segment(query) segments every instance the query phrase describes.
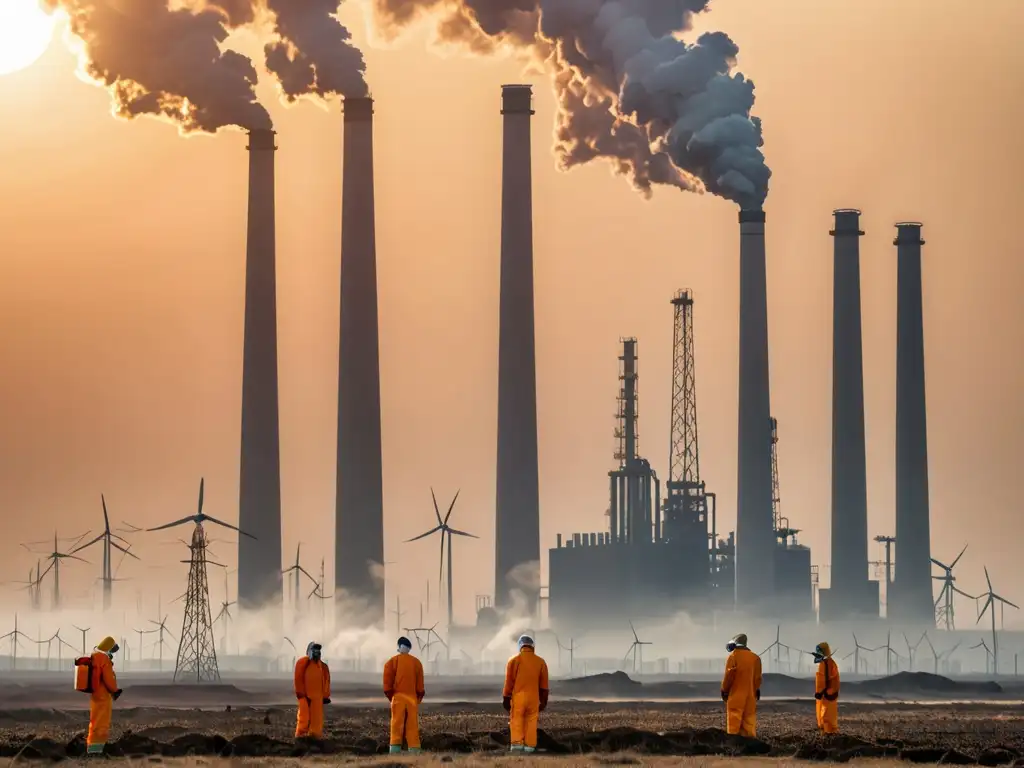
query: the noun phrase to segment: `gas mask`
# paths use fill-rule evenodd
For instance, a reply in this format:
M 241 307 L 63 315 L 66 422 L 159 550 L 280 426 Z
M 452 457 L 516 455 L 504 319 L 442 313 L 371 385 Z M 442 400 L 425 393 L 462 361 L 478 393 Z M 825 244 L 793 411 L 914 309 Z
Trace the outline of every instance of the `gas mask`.
M 726 645 L 727 652 L 731 653 L 736 650 L 737 646 L 734 640 L 730 640 Z
M 314 645 L 311 650 L 310 658 L 314 661 L 319 661 L 321 658 L 322 647 L 319 645 Z

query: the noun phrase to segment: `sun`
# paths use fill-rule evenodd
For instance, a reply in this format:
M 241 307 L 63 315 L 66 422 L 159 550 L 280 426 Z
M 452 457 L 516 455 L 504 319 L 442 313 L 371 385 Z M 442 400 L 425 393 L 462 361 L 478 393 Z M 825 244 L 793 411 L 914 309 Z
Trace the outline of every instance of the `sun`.
M 28 67 L 44 54 L 52 39 L 56 20 L 43 10 L 38 0 L 0 0 L 0 75 L 6 75 Z

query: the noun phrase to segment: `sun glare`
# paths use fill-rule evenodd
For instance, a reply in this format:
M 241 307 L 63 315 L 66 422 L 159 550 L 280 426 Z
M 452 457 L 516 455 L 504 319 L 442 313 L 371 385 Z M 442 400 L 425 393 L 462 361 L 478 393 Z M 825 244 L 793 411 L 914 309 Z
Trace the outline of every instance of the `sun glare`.
M 42 9 L 38 0 L 0 0 L 0 75 L 6 75 L 28 67 L 43 55 L 52 40 L 56 20 Z

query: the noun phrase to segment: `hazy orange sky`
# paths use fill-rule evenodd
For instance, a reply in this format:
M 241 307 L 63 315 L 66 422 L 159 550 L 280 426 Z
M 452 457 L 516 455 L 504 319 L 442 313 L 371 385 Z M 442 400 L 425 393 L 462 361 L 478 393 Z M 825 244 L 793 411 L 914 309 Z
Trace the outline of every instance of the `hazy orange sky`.
M 766 208 L 773 415 L 779 419 L 782 508 L 819 564 L 829 558 L 832 208 L 863 208 L 862 276 L 870 535 L 894 532 L 895 287 L 894 221 L 924 221 L 924 286 L 933 555 L 949 559 L 970 543 L 958 574 L 966 590 L 981 590 L 987 563 L 997 590 L 1014 600 L 1021 580 L 1019 458 L 1024 453 L 1022 265 L 1024 58 L 1019 42 L 1024 16 L 1021 0 L 985 0 L 967 14 L 942 11 L 931 1 L 718 0 L 698 25 L 728 32 L 740 46 L 739 68 L 753 79 L 773 178 Z M 666 476 L 673 292 L 686 286 L 694 291 L 702 475 L 718 496 L 722 529 L 734 527 L 736 483 L 738 229 L 734 204 L 660 188 L 648 203 L 600 162 L 562 175 L 550 152 L 554 105 L 548 82 L 510 58 L 477 58 L 432 50 L 422 28 L 387 49 L 368 45 L 364 8 L 350 3 L 341 15 L 365 50 L 374 98 L 385 503 L 389 601 L 415 606 L 437 570 L 437 544 L 400 542 L 431 526 L 430 485 L 442 500 L 463 489 L 452 522 L 482 539 L 458 542 L 455 553 L 457 618 L 470 619 L 474 595 L 492 590 L 500 191 L 500 84 L 524 81 L 536 85 L 534 195 L 542 548 L 552 546 L 557 532 L 604 529 L 620 336 L 639 337 L 641 452 Z M 206 475 L 206 512 L 237 520 L 247 164 L 242 132 L 184 140 L 167 123 L 113 119 L 107 93 L 76 78 L 74 56 L 57 40 L 34 67 L 0 79 L 0 482 L 4 490 L 3 578 L 22 578 L 34 560 L 17 542 L 98 529 L 102 491 L 114 517 L 148 527 L 194 512 L 199 475 Z M 285 557 L 301 539 L 311 561 L 333 553 L 342 124 L 338 105 L 281 107 L 262 69 L 259 93 L 276 120 L 281 422 Z M 134 537 L 144 564 L 123 567 L 128 593 L 157 580 L 166 596 L 184 589 L 185 569 L 165 533 Z M 99 552 L 64 573 L 99 575 Z M 237 35 L 242 51 L 259 54 L 255 37 Z M 235 546 L 213 547 L 222 562 L 234 563 Z

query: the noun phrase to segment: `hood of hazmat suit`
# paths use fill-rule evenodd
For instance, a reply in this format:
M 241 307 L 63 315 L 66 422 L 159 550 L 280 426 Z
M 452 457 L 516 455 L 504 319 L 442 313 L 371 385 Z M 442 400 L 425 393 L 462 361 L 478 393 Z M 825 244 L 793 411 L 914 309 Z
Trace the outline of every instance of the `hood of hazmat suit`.
M 748 640 L 746 635 L 742 633 L 735 635 L 726 645 L 726 650 L 731 653 L 738 648 L 746 648 Z
M 411 641 L 407 638 L 403 636 L 399 638 L 397 644 L 397 648 L 398 652 L 402 654 L 406 654 L 410 652 L 412 648 Z
M 311 642 L 307 644 L 306 655 L 311 661 L 320 661 L 322 650 L 322 645 L 315 642 Z
M 829 645 L 827 642 L 823 642 L 816 645 L 813 654 L 815 663 L 819 664 L 824 660 L 831 657 L 832 653 Z
M 535 643 L 532 637 L 528 635 L 522 635 L 518 641 L 518 649 L 521 650 L 525 647 L 535 648 Z

